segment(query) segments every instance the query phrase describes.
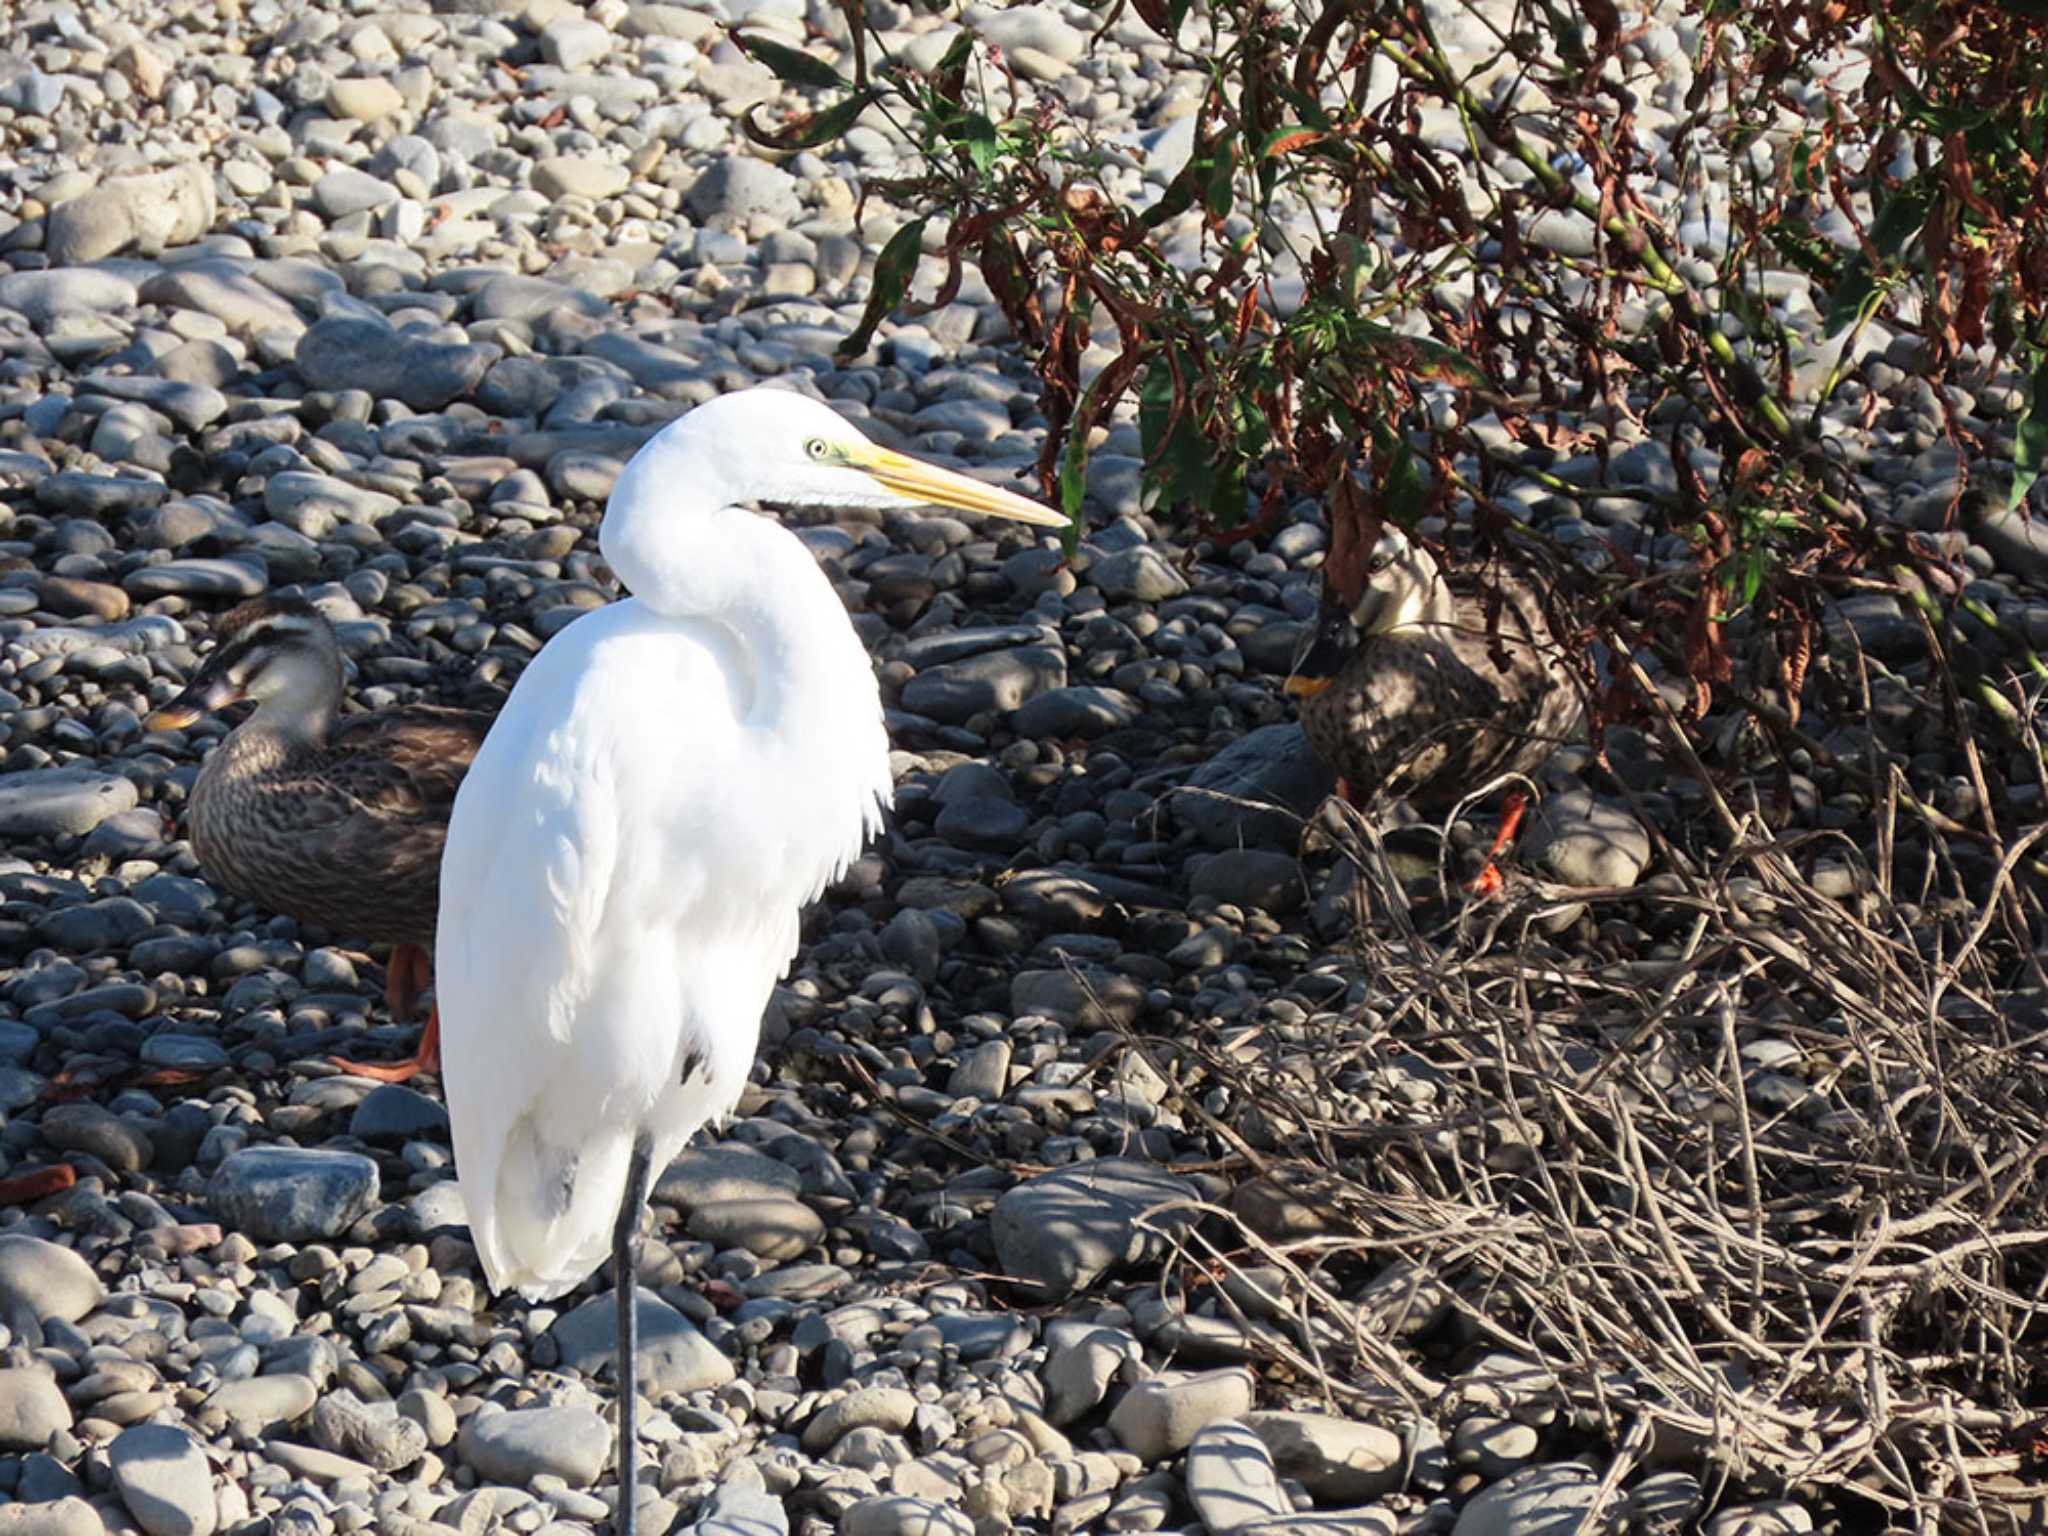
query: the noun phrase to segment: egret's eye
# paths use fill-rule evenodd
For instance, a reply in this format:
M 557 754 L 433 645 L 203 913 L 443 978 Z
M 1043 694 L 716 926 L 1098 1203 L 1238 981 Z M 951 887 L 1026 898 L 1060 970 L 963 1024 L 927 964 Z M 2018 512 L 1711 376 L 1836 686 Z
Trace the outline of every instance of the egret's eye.
M 805 444 L 805 451 L 810 458 L 815 461 L 823 460 L 827 456 L 828 446 L 825 440 L 813 438 Z

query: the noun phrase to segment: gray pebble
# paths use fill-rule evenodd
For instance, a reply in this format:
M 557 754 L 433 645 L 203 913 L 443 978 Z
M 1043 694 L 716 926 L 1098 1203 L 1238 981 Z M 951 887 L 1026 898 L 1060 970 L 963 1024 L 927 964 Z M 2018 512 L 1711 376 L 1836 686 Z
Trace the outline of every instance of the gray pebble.
M 1065 1022 L 1096 1026 L 1134 1023 L 1144 1006 L 1145 991 L 1128 977 L 1096 967 L 1082 967 L 1077 970 L 1025 970 L 1012 977 L 1010 997 L 1012 1015 L 1037 1014 Z
M 264 573 L 254 565 L 240 560 L 221 558 L 187 558 L 139 568 L 124 578 L 123 588 L 134 597 L 146 600 L 164 596 L 187 596 L 214 599 L 238 599 L 260 595 L 267 587 Z
M 0 1319 L 13 1323 L 18 1311 L 40 1323 L 52 1321 L 75 1323 L 91 1312 L 105 1300 L 105 1288 L 90 1266 L 75 1251 L 27 1234 L 12 1233 L 0 1236 Z
M 1699 1479 L 1692 1473 L 1674 1469 L 1650 1473 L 1627 1492 L 1627 1510 L 1630 1529 L 1637 1536 L 1675 1536 L 1687 1528 L 1704 1501 Z
M 1262 849 L 1248 848 L 1225 851 L 1209 856 L 1194 865 L 1189 885 L 1193 894 L 1242 907 L 1255 907 L 1280 916 L 1298 910 L 1306 897 L 1301 866 L 1289 855 Z
M 1266 1445 L 1280 1471 L 1305 1486 L 1318 1500 L 1341 1505 L 1371 1499 L 1390 1490 L 1398 1478 L 1403 1452 L 1402 1436 L 1377 1425 L 1324 1414 L 1300 1412 L 1261 1412 L 1248 1415 L 1245 1422 Z
M 861 1500 L 845 1510 L 839 1525 L 840 1536 L 974 1536 L 976 1525 L 963 1511 L 923 1498 L 907 1495 L 890 1495 Z
M 1036 694 L 1066 685 L 1067 670 L 1065 650 L 1039 645 L 975 655 L 923 669 L 902 687 L 903 708 L 946 724 L 961 724 L 983 712 L 1012 712 Z
M 313 1411 L 314 1438 L 329 1450 L 383 1471 L 396 1471 L 415 1464 L 428 1450 L 427 1431 L 422 1425 L 399 1413 L 395 1404 L 388 1402 L 364 1403 L 348 1390 L 333 1390 L 322 1395 Z
M 687 1211 L 701 1204 L 795 1196 L 802 1190 L 802 1177 L 795 1168 L 739 1143 L 721 1143 L 689 1149 L 679 1155 L 657 1179 L 652 1197 L 655 1202 Z
M 1154 1376 L 1127 1389 L 1110 1412 L 1109 1427 L 1121 1443 L 1147 1463 L 1161 1462 L 1185 1449 L 1202 1429 L 1222 1421 L 1239 1419 L 1251 1409 L 1252 1381 L 1249 1371 L 1229 1367 L 1197 1373 L 1175 1372 Z
M 752 155 L 728 155 L 713 162 L 694 182 L 683 200 L 686 211 L 701 224 L 721 220 L 741 221 L 764 214 L 784 224 L 796 222 L 801 212 L 797 181 L 787 172 Z
M 1591 1509 L 1599 1488 L 1599 1479 L 1587 1468 L 1579 1463 L 1565 1462 L 1528 1467 L 1482 1489 L 1461 1510 L 1451 1536 L 1565 1536 L 1580 1529 L 1582 1516 Z M 1618 1514 L 1618 1500 L 1609 1501 L 1611 1513 Z
M 379 1191 L 378 1165 L 360 1154 L 334 1150 L 252 1146 L 231 1155 L 220 1164 L 207 1188 L 208 1203 L 224 1223 L 258 1241 L 306 1242 L 339 1236 L 377 1203 Z
M 1588 789 L 1574 788 L 1547 798 L 1535 814 L 1522 856 L 1544 868 L 1562 884 L 1578 887 L 1633 887 L 1649 862 L 1652 849 L 1649 835 L 1631 811 L 1618 803 L 1597 799 Z
M 113 312 L 132 308 L 139 298 L 134 281 L 111 271 L 90 268 L 60 269 L 0 274 L 0 309 L 15 310 L 40 327 L 61 315 Z
M 1143 712 L 1137 700 L 1117 689 L 1092 685 L 1075 685 L 1048 690 L 1027 700 L 1016 712 L 1012 724 L 1020 735 L 1045 739 L 1092 739 L 1135 723 Z
M 1085 580 L 1112 601 L 1132 600 L 1148 603 L 1162 602 L 1188 591 L 1186 579 L 1151 545 L 1140 545 L 1098 559 L 1092 563 L 1085 574 Z
M 218 1517 L 211 1472 L 201 1448 L 184 1429 L 164 1424 L 149 1424 L 127 1429 L 112 1442 L 108 1452 L 115 1486 L 125 1507 L 148 1536 L 212 1536 Z
M 540 1475 L 557 1476 L 574 1488 L 594 1484 L 611 1450 L 611 1433 L 603 1418 L 586 1407 L 542 1407 L 502 1411 L 479 1410 L 463 1424 L 455 1444 L 459 1459 L 482 1479 L 522 1488 Z
M 1706 1523 L 1702 1536 L 1805 1536 L 1816 1528 L 1813 1517 L 1804 1507 L 1789 1501 L 1779 1500 L 1747 1504 L 1722 1510 Z
M 1187 1450 L 1185 1475 L 1189 1499 L 1212 1536 L 1225 1536 L 1263 1518 L 1293 1514 L 1293 1508 L 1279 1482 L 1272 1457 L 1261 1439 L 1241 1423 L 1212 1423 L 1195 1434 Z
M 53 1436 L 72 1427 L 72 1413 L 53 1375 L 41 1367 L 0 1368 L 0 1450 L 15 1452 L 41 1451 L 47 1447 Z
M 134 808 L 139 798 L 135 784 L 127 778 L 76 767 L 34 769 L 8 774 L 0 784 L 0 835 L 42 837 L 89 832 L 106 817 Z
M 984 1042 L 962 1056 L 947 1084 L 947 1092 L 954 1097 L 971 1097 L 991 1101 L 1000 1100 L 1006 1092 L 1013 1049 L 1008 1039 L 997 1039 Z
M 638 1323 L 637 1377 L 642 1392 L 684 1394 L 721 1387 L 736 1377 L 732 1361 L 703 1335 L 697 1326 L 653 1293 L 641 1288 L 635 1293 Z M 616 1295 L 609 1292 L 587 1301 L 557 1320 L 550 1329 L 561 1367 L 595 1378 L 612 1373 L 616 1359 Z
M 446 1106 L 407 1086 L 386 1083 L 370 1091 L 357 1106 L 350 1119 L 350 1135 L 367 1143 L 395 1145 L 424 1137 L 445 1140 L 450 1124 Z
M 1053 1425 L 1065 1427 L 1092 1412 L 1107 1398 L 1113 1382 L 1142 1368 L 1143 1352 L 1137 1340 L 1117 1329 L 1097 1328 L 1051 1344 L 1041 1375 L 1047 1390 L 1047 1416 Z
M 310 1376 L 286 1373 L 251 1377 L 221 1384 L 208 1400 L 208 1407 L 221 1411 L 245 1436 L 258 1436 L 304 1416 L 313 1410 L 319 1394 Z
M 107 1527 L 99 1510 L 81 1497 L 67 1496 L 46 1502 L 24 1503 L 6 1507 L 5 1529 L 9 1536 L 105 1536 Z
M 779 1198 L 732 1200 L 695 1205 L 686 1223 L 689 1234 L 721 1249 L 742 1248 L 772 1263 L 798 1258 L 824 1235 L 824 1223 L 810 1207 L 795 1199 Z
M 309 387 L 328 390 L 363 389 L 375 396 L 397 398 L 416 410 L 435 410 L 472 392 L 499 355 L 498 348 L 484 345 L 435 342 L 402 334 L 379 321 L 349 316 L 331 316 L 310 327 L 298 341 L 294 364 Z
M 1170 802 L 1176 823 L 1194 830 L 1208 846 L 1225 849 L 1253 846 L 1292 850 L 1299 843 L 1303 825 L 1334 789 L 1334 777 L 1313 753 L 1299 724 L 1291 723 L 1264 726 L 1246 734 L 1200 765 Z
M 1195 1195 L 1195 1186 L 1153 1165 L 1129 1158 L 1112 1158 L 1046 1172 L 1004 1193 L 991 1212 L 991 1230 L 1004 1274 L 1030 1281 L 1058 1298 L 1088 1286 L 1117 1266 L 1140 1262 L 1160 1251 L 1170 1234 L 1193 1223 L 1195 1213 L 1181 1206 Z

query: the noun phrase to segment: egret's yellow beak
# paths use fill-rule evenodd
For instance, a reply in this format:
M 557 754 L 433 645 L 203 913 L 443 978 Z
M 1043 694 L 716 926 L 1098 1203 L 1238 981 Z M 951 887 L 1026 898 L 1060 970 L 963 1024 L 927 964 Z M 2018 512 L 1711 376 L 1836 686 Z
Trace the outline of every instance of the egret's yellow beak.
M 958 473 L 930 465 L 884 448 L 869 446 L 854 459 L 854 464 L 891 492 L 929 504 L 982 513 L 1049 528 L 1066 528 L 1070 522 L 1066 516 L 1027 498 Z
M 1297 699 L 1311 698 L 1327 690 L 1335 679 L 1325 676 L 1309 676 L 1297 674 L 1287 678 L 1283 685 L 1283 692 L 1289 697 Z
M 147 731 L 173 730 L 187 728 L 203 717 L 199 708 L 178 701 L 152 713 L 145 719 L 144 726 Z

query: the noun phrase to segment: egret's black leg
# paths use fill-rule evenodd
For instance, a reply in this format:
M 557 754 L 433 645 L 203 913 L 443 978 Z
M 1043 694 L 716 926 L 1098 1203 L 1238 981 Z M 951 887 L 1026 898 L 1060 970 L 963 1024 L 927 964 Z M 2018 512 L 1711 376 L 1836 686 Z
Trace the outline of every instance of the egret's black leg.
M 626 1185 L 614 1232 L 613 1259 L 617 1304 L 615 1383 L 618 1395 L 616 1470 L 619 1500 L 614 1528 L 618 1536 L 636 1536 L 637 1440 L 636 1413 L 637 1385 L 637 1274 L 642 1244 L 640 1217 L 650 1191 L 652 1142 L 643 1136 L 633 1146 Z

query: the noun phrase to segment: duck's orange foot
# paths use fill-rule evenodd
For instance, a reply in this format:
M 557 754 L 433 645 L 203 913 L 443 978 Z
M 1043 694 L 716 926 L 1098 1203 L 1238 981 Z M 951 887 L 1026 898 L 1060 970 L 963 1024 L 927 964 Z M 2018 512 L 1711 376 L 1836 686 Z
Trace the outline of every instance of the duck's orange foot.
M 1488 853 L 1486 865 L 1474 878 L 1464 883 L 1461 889 L 1468 895 L 1479 900 L 1489 899 L 1500 894 L 1504 886 L 1504 876 L 1495 862 L 1512 842 L 1525 816 L 1529 802 L 1528 793 L 1518 788 L 1510 788 L 1505 796 L 1500 825 Z
M 1477 876 L 1462 884 L 1461 891 L 1476 900 L 1487 900 L 1499 895 L 1505 886 L 1504 876 L 1496 863 L 1490 860 Z
M 437 1006 L 430 1015 L 416 1051 L 410 1059 L 396 1063 L 365 1063 L 334 1056 L 326 1059 L 352 1075 L 388 1083 L 404 1083 L 423 1073 L 438 1075 L 441 1069 L 438 1010 Z

